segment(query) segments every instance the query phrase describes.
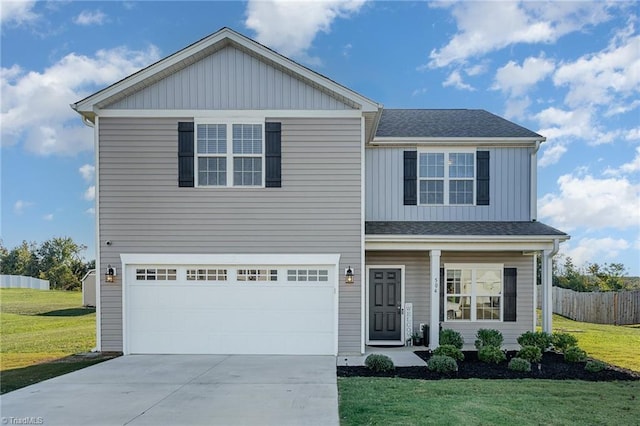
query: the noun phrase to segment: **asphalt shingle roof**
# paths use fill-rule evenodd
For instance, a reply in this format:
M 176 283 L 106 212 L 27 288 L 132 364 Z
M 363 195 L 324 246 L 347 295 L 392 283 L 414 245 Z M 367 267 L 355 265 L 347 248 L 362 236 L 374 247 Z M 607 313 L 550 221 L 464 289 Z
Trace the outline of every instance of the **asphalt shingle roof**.
M 542 136 L 512 122 L 483 110 L 467 109 L 384 109 L 376 133 L 376 137 L 418 137 L 441 138 L 474 138 L 511 137 L 542 138 Z
M 453 236 L 556 236 L 560 237 L 568 235 L 541 222 L 485 222 L 481 221 L 463 222 L 455 222 L 449 221 L 443 222 L 387 221 L 366 221 L 365 226 L 365 235 L 411 235 L 440 236 L 444 235 Z

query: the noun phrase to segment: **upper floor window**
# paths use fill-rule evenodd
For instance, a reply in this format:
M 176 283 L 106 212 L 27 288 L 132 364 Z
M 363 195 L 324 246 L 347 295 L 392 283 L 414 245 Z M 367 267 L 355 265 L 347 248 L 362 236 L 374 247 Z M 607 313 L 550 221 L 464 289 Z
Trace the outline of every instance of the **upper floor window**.
M 467 152 L 457 150 L 455 151 L 431 151 L 419 153 L 418 174 L 419 183 L 418 188 L 420 204 L 431 205 L 474 205 L 474 193 L 476 172 L 475 171 L 475 153 L 471 151 Z
M 196 128 L 196 186 L 212 186 L 225 187 L 229 186 L 242 187 L 264 187 L 264 126 L 260 123 L 197 123 Z

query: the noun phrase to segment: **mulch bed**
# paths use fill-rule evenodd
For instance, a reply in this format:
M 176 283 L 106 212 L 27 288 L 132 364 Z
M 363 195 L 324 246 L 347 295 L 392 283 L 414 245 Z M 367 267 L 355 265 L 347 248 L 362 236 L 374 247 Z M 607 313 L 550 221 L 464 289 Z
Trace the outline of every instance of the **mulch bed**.
M 508 361 L 516 355 L 516 351 L 507 351 L 507 361 L 499 364 L 489 364 L 479 361 L 476 351 L 464 351 L 465 358 L 463 362 L 458 362 L 459 369 L 458 373 L 448 374 L 439 373 L 428 370 L 426 366 L 410 367 L 396 367 L 395 371 L 390 373 L 376 373 L 363 366 L 337 366 L 337 373 L 338 377 L 396 377 L 410 379 L 437 380 L 444 379 L 468 379 L 472 378 L 485 379 L 525 379 L 581 380 L 590 381 L 640 380 L 640 373 L 612 366 L 598 373 L 591 373 L 584 370 L 586 362 L 573 363 L 565 362 L 562 354 L 551 352 L 544 353 L 540 364 L 532 364 L 532 371 L 528 373 L 511 371 L 507 367 Z M 432 356 L 430 351 L 416 351 L 415 354 L 426 361 Z

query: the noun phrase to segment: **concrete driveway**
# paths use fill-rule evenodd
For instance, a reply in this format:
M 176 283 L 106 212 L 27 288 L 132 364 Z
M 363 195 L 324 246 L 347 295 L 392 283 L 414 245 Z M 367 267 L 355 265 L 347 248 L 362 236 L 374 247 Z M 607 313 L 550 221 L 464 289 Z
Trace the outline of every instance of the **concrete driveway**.
M 2 424 L 87 425 L 339 425 L 335 356 L 157 355 L 132 355 L 118 358 L 0 396 Z

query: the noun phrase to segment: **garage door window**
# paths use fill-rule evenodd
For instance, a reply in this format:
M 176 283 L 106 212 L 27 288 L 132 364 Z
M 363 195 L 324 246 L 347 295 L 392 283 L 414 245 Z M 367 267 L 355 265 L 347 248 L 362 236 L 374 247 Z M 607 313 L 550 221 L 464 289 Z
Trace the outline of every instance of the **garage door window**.
M 145 268 L 137 268 L 136 271 L 136 280 L 141 281 L 175 281 L 177 277 L 177 269 L 167 269 Z
M 294 282 L 306 282 L 304 281 L 313 282 L 328 282 L 328 270 L 306 269 L 294 269 L 296 270 L 289 269 L 287 272 L 287 281 Z
M 226 269 L 187 269 L 187 281 L 227 281 L 228 274 Z
M 278 281 L 278 271 L 275 269 L 237 269 L 237 281 Z

